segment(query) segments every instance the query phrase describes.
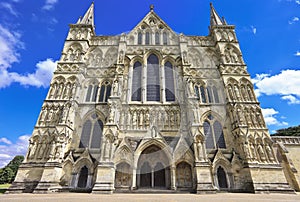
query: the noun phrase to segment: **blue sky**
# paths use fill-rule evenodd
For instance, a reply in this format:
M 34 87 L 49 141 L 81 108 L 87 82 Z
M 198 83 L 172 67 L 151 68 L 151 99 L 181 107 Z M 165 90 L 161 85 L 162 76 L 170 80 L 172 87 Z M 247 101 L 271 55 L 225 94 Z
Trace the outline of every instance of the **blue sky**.
M 56 62 L 60 57 L 64 41 L 68 32 L 68 25 L 75 22 L 85 13 L 92 1 L 84 0 L 1 0 L 0 5 L 0 156 L 0 168 L 17 154 L 26 154 L 28 139 L 32 132 L 44 99 L 47 93 L 49 85 Z M 300 5 L 300 0 L 214 0 L 213 3 L 220 16 L 224 16 L 229 24 L 236 25 L 236 32 L 248 70 L 255 85 L 256 91 L 267 123 L 271 133 L 277 129 L 300 124 Z M 209 0 L 174 0 L 170 1 L 156 0 L 128 0 L 124 1 L 116 0 L 103 1 L 95 0 L 95 22 L 97 35 L 115 35 L 129 31 L 148 13 L 150 3 L 155 5 L 155 11 L 174 31 L 188 35 L 208 35 L 209 17 Z

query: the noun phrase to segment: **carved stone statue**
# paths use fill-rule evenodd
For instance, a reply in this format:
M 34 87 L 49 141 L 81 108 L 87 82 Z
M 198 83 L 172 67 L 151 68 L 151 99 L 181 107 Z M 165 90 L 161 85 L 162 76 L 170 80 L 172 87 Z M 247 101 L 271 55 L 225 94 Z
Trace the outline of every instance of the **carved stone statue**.
M 257 149 L 258 151 L 259 156 L 262 162 L 264 162 L 266 160 L 266 156 L 262 146 L 263 145 L 259 144 Z
M 271 148 L 268 144 L 265 148 L 266 148 L 266 152 L 270 161 L 273 162 L 274 160 L 274 156 Z

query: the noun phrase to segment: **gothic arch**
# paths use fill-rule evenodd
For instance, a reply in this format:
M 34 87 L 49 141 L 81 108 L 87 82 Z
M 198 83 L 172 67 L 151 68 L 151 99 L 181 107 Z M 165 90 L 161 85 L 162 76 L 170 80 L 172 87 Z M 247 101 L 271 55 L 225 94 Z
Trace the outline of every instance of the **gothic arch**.
M 168 145 L 160 140 L 155 139 L 151 139 L 149 140 L 145 140 L 147 141 L 143 142 L 139 145 L 134 153 L 135 156 L 140 156 L 143 151 L 149 147 L 153 145 L 159 147 L 165 153 L 168 158 L 169 162 L 172 162 L 172 154 L 170 150 L 169 145 Z M 135 166 L 137 166 L 136 164 Z
M 141 56 L 137 55 L 138 56 L 134 56 L 130 61 L 130 66 L 133 67 L 136 62 L 140 62 L 142 64 L 142 68 L 144 63 L 143 60 L 143 58 Z
M 95 167 L 93 162 L 92 162 L 90 158 L 84 157 L 80 157 L 74 164 L 72 173 L 79 173 L 82 167 L 86 166 L 87 167 L 89 172 L 87 173 L 92 174 L 94 173 L 94 167 Z
M 151 56 L 153 54 L 158 58 L 159 66 L 160 68 L 162 65 L 163 57 L 161 53 L 160 52 L 160 51 L 153 49 L 152 49 L 148 51 L 144 54 L 143 62 L 144 61 L 142 64 L 147 64 L 147 63 L 149 56 Z

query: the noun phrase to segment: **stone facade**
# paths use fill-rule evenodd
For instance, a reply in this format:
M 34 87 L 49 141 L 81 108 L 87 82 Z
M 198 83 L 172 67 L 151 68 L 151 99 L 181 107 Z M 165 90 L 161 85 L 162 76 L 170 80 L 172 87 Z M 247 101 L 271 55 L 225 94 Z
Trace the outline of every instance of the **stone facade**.
M 71 26 L 47 96 L 43 105 L 31 138 L 27 154 L 23 163 L 20 167 L 15 181 L 8 191 L 10 193 L 26 192 L 41 193 L 60 191 L 80 191 L 98 193 L 153 191 L 186 191 L 200 193 L 213 193 L 217 191 L 266 192 L 292 192 L 300 187 L 290 186 L 290 180 L 286 178 L 287 169 L 278 158 L 277 151 L 283 153 L 276 146 L 270 137 L 245 64 L 235 32 L 235 27 L 226 23 L 225 19 L 221 19 L 211 4 L 211 22 L 208 36 L 189 36 L 175 33 L 152 9 L 132 31 L 115 36 L 96 36 L 94 28 L 94 5 L 93 3 L 84 16 Z

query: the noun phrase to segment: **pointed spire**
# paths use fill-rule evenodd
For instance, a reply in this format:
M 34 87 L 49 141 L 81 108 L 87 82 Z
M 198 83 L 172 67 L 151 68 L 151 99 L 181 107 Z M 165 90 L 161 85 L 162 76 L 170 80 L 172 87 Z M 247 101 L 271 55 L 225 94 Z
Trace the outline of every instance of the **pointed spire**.
M 90 25 L 94 26 L 94 3 L 93 1 L 91 5 L 80 22 L 80 24 L 83 24 Z
M 223 23 L 221 19 L 217 13 L 215 9 L 216 8 L 214 8 L 212 3 L 210 3 L 210 9 L 211 7 L 210 14 L 210 19 L 211 17 L 210 22 L 211 26 L 214 25 L 223 25 Z

